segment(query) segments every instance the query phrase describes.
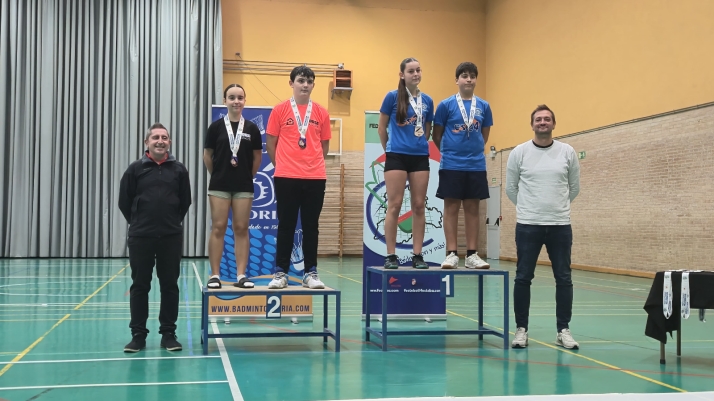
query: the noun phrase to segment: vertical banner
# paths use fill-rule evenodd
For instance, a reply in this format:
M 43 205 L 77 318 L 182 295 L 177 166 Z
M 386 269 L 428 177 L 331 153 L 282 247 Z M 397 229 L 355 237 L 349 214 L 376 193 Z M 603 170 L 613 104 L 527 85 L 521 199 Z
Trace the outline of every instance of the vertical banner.
M 246 274 L 256 285 L 267 286 L 275 270 L 275 259 L 278 222 L 274 190 L 273 173 L 274 168 L 266 151 L 266 137 L 265 130 L 272 107 L 246 107 L 243 111 L 243 117 L 257 125 L 261 133 L 263 152 L 260 168 L 253 180 L 254 186 L 254 196 L 249 225 L 250 247 Z M 266 317 L 266 296 L 216 296 L 209 298 L 209 317 Z M 229 213 L 227 230 L 224 239 L 224 247 L 220 265 L 220 278 L 224 282 L 237 282 L 237 272 L 234 233 L 232 227 L 232 213 Z M 282 317 L 312 317 L 312 296 L 300 295 L 282 296 Z M 299 219 L 294 239 L 289 276 L 289 285 L 302 285 L 304 266 L 302 247 L 302 231 Z M 212 121 L 223 118 L 227 110 L 225 105 L 213 105 L 212 110 Z
M 384 235 L 384 223 L 387 207 L 386 185 L 384 179 L 384 165 L 386 157 L 377 131 L 379 116 L 379 112 L 365 112 L 364 184 L 363 269 L 364 280 L 363 297 L 370 296 L 370 313 L 374 314 L 381 313 L 381 281 L 375 276 L 369 284 L 366 279 L 366 267 L 371 266 L 383 266 L 386 255 L 386 243 Z M 446 303 L 440 292 L 440 277 L 436 275 L 402 275 L 388 277 L 388 314 L 394 318 L 434 318 L 445 317 Z M 430 175 L 426 200 L 426 210 L 425 214 L 426 226 L 422 253 L 426 262 L 430 265 L 440 265 L 445 256 L 445 240 L 443 230 L 443 201 L 435 196 L 438 185 L 438 172 L 440 160 L 440 154 L 433 142 L 429 142 Z M 398 222 L 396 252 L 401 266 L 411 266 L 412 244 L 412 216 L 410 202 L 409 183 L 407 183 Z

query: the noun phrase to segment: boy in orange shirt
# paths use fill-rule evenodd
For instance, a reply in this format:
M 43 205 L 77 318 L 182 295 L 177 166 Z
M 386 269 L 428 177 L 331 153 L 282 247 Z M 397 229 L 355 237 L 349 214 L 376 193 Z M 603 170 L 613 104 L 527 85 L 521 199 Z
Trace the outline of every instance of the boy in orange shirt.
M 275 106 L 270 115 L 266 131 L 267 137 L 266 149 L 275 168 L 274 179 L 278 218 L 277 248 L 276 255 L 276 272 L 268 287 L 272 289 L 286 288 L 288 284 L 288 275 L 295 231 L 299 212 L 303 231 L 304 274 L 302 286 L 313 289 L 321 289 L 325 286 L 320 280 L 317 273 L 318 224 L 324 200 L 326 180 L 325 158 L 327 154 L 331 137 L 330 118 L 327 109 L 311 101 L 310 96 L 315 84 L 315 74 L 308 66 L 300 66 L 292 70 L 289 83 L 293 90 L 293 97 Z

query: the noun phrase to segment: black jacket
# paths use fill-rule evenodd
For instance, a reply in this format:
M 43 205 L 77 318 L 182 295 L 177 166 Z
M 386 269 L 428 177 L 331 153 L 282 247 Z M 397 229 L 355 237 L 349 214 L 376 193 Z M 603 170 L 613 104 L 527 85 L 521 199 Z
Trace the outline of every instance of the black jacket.
M 182 222 L 191 204 L 191 193 L 188 172 L 185 166 L 176 160 L 174 156 L 169 153 L 168 159 L 159 165 L 145 154 L 141 159 L 131 163 L 121 179 L 118 206 L 129 224 L 128 235 L 132 237 L 160 237 L 179 234 L 183 233 Z

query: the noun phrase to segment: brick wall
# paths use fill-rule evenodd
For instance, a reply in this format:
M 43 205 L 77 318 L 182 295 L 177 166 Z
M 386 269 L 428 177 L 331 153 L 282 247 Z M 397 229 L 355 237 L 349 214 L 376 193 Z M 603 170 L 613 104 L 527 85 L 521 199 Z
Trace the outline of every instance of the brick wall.
M 342 222 L 343 244 L 343 254 L 350 255 L 362 255 L 363 194 L 364 170 L 363 164 L 364 162 L 363 151 L 346 151 L 340 156 L 328 156 L 326 160 L 327 178 L 325 201 L 320 219 L 320 233 L 318 247 L 318 254 L 323 255 L 339 255 L 340 215 L 340 176 L 341 164 L 345 165 L 344 206 L 344 218 Z

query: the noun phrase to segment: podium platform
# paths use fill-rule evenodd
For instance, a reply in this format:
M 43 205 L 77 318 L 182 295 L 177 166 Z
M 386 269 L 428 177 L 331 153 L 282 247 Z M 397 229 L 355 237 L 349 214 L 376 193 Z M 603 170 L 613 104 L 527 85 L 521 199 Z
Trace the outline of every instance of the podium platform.
M 365 297 L 366 322 L 365 329 L 365 338 L 369 343 L 371 334 L 381 339 L 383 352 L 388 350 L 388 336 L 396 335 L 478 335 L 479 340 L 483 340 L 483 335 L 492 335 L 503 338 L 503 346 L 505 350 L 509 350 L 509 294 L 508 271 L 487 269 L 468 269 L 464 268 L 452 269 L 443 269 L 439 267 L 433 266 L 428 269 L 415 269 L 411 267 L 400 267 L 396 269 L 386 269 L 380 266 L 366 268 L 366 283 L 371 283 L 372 274 L 381 275 L 381 329 L 371 328 L 370 297 Z M 447 298 L 453 296 L 453 290 L 454 276 L 478 276 L 478 330 L 398 330 L 388 331 L 387 318 L 388 278 L 405 274 L 412 275 L 438 275 L 442 277 L 442 291 Z M 484 276 L 503 276 L 503 331 L 501 332 L 484 327 L 483 316 L 483 280 Z
M 311 289 L 300 286 L 290 286 L 284 289 L 270 289 L 266 286 L 257 286 L 251 289 L 246 289 L 234 287 L 224 287 L 220 289 L 211 289 L 204 286 L 202 290 L 201 341 L 204 355 L 208 354 L 208 338 L 244 338 L 267 337 L 323 337 L 323 342 L 327 343 L 328 336 L 335 341 L 335 352 L 340 352 L 340 329 L 341 295 L 340 290 L 327 287 L 323 289 Z M 281 314 L 281 296 L 300 295 L 323 296 L 323 330 L 308 332 L 287 332 L 289 331 L 238 333 L 217 333 L 209 334 L 208 329 L 208 297 L 217 295 L 240 296 L 266 296 L 266 319 L 279 318 Z M 329 329 L 328 296 L 335 296 L 336 308 L 335 325 L 334 330 Z

